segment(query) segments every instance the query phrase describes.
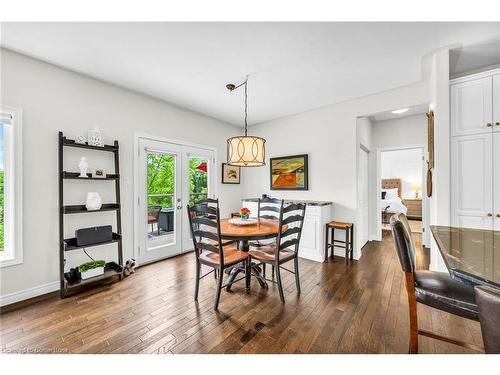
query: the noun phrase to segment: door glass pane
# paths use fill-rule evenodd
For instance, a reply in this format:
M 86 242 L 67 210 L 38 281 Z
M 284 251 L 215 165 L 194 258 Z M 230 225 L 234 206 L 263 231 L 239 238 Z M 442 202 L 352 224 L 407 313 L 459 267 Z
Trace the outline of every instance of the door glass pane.
M 148 249 L 175 243 L 175 156 L 171 154 L 153 151 L 147 151 L 147 219 Z
M 189 204 L 191 205 L 204 199 L 208 197 L 208 159 L 200 157 L 189 157 Z

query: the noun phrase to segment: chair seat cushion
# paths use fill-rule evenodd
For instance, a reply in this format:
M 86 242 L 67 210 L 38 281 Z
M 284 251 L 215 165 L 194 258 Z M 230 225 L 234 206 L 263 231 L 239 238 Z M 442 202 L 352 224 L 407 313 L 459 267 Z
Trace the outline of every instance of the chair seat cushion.
M 238 263 L 247 259 L 249 255 L 248 252 L 239 251 L 234 247 L 224 247 L 223 254 L 224 252 L 224 265 L 230 265 Z M 204 250 L 200 255 L 200 262 L 208 265 L 215 266 L 220 264 L 220 255 L 216 253 L 209 251 Z
M 478 315 L 478 310 L 473 287 L 459 281 L 455 280 L 445 273 L 429 271 L 415 271 L 415 289 L 417 301 L 426 305 L 472 320 L 479 320 Z
M 252 258 L 262 261 L 271 262 L 275 261 L 277 250 L 276 244 L 270 244 L 272 245 L 261 246 L 253 248 L 251 245 L 249 252 Z M 296 255 L 294 251 L 287 249 L 285 249 L 280 251 L 279 258 L 281 264 L 295 258 Z
M 157 220 L 155 216 L 149 215 L 148 218 L 148 222 L 156 222 L 156 220 Z
M 327 227 L 338 229 L 348 229 L 352 227 L 354 225 L 351 223 L 336 221 L 332 221 L 327 224 L 329 226 Z

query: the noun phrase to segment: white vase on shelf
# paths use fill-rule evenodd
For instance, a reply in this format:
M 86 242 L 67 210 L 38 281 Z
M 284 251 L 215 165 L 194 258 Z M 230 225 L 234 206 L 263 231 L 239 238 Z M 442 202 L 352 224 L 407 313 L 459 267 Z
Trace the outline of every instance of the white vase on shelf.
M 78 165 L 79 169 L 80 169 L 80 173 L 79 177 L 82 178 L 88 178 L 87 174 L 88 164 L 86 157 L 81 157 L 80 161 Z
M 100 195 L 96 192 L 88 192 L 87 194 L 86 207 L 88 211 L 92 211 L 100 209 L 102 205 L 102 201 Z
M 100 147 L 104 147 L 104 139 L 103 135 L 99 129 L 97 128 L 93 128 L 95 129 L 88 130 L 88 138 L 87 136 L 88 145 L 96 146 Z

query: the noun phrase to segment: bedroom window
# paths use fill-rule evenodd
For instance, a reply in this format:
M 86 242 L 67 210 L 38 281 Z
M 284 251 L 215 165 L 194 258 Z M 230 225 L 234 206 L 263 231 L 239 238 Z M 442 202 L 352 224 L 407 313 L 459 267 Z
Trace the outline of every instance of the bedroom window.
M 21 217 L 22 209 L 21 205 L 22 200 L 21 193 L 22 189 L 21 180 L 22 173 L 21 168 L 21 114 L 19 110 L 4 107 L 0 107 L 0 264 L 2 267 L 22 263 L 22 222 Z

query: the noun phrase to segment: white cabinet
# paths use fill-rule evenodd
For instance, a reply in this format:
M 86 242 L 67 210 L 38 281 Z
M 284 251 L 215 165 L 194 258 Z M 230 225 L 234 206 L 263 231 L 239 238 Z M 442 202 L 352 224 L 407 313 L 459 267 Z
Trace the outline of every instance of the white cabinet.
M 492 211 L 493 191 L 492 168 L 493 159 L 492 134 L 478 134 L 452 138 L 451 151 L 451 157 L 453 161 L 451 173 L 452 179 L 451 183 L 452 189 L 451 203 L 452 211 L 452 226 L 485 229 L 492 229 Z
M 494 178 L 493 187 L 494 194 L 493 198 L 494 202 L 494 229 L 500 232 L 500 132 L 495 132 L 493 138 L 493 174 Z
M 450 82 L 451 158 L 451 222 L 453 226 L 485 229 L 490 230 L 500 230 L 500 68 L 489 71 L 457 79 Z
M 450 115 L 451 125 L 451 135 L 454 136 L 491 132 L 492 122 L 492 84 L 493 78 L 491 76 L 482 78 L 475 79 L 453 84 L 450 91 L 450 99 L 451 111 Z
M 332 204 L 328 204 L 319 206 L 307 205 L 306 208 L 299 249 L 299 257 L 319 262 L 323 262 L 325 259 L 324 255 L 325 239 L 324 231 L 326 223 L 332 220 Z M 243 200 L 242 206 L 249 208 L 251 212 L 250 217 L 256 217 L 258 210 L 258 202 Z
M 493 130 L 496 132 L 500 132 L 500 74 L 498 75 L 494 75 L 493 78 L 493 120 L 492 118 L 493 124 Z

